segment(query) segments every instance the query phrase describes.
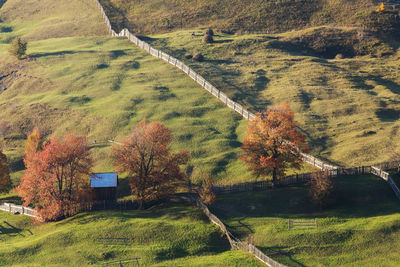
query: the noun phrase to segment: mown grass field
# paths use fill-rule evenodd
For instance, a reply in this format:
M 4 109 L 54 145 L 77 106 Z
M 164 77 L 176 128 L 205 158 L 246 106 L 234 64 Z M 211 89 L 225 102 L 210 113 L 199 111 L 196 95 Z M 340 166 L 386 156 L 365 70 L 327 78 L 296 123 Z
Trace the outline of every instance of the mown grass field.
M 102 19 L 93 3 L 89 1 L 77 2 L 61 1 L 58 5 L 52 4 L 46 5 L 46 1 L 40 1 L 37 13 L 32 14 L 27 11 L 28 7 L 18 5 L 19 1 L 10 0 L 1 8 L 0 17 L 5 21 L 0 24 L 1 29 L 9 29 L 0 35 L 0 60 L 4 77 L 1 82 L 5 88 L 0 95 L 0 111 L 2 122 L 7 128 L 3 135 L 5 152 L 9 158 L 14 182 L 16 186 L 23 170 L 22 151 L 26 136 L 36 124 L 47 136 L 56 135 L 61 136 L 69 131 L 87 135 L 90 142 L 97 142 L 92 148 L 96 165 L 94 171 L 109 171 L 113 169 L 109 160 L 110 144 L 101 142 L 110 139 L 118 140 L 127 135 L 138 122 L 145 118 L 151 121 L 163 121 L 174 133 L 173 149 L 188 149 L 192 155 L 192 164 L 196 167 L 193 178 L 202 173 L 212 175 L 216 183 L 231 183 L 255 180 L 238 159 L 246 125 L 246 121 L 218 101 L 185 75 L 162 61 L 151 57 L 124 39 L 90 35 L 105 35 Z M 18 61 L 7 53 L 10 42 L 17 36 L 21 36 L 29 40 L 28 49 L 29 59 Z M 92 13 L 87 19 L 81 11 L 73 15 L 75 10 L 84 9 L 88 4 Z M 64 25 L 73 25 L 84 27 L 75 32 Z M 27 14 L 23 21 L 14 17 L 20 13 Z M 53 23 L 47 14 L 53 14 L 59 23 Z M 306 166 L 303 171 L 310 171 L 312 167 Z M 92 29 L 84 24 L 92 22 Z
M 202 44 L 202 29 L 186 30 L 163 34 L 153 35 L 146 39 L 155 47 L 163 50 L 184 61 L 218 88 L 235 100 L 254 112 L 261 110 L 270 105 L 275 105 L 281 102 L 288 102 L 294 111 L 302 129 L 307 134 L 312 154 L 342 166 L 360 166 L 390 160 L 392 155 L 391 151 L 399 149 L 399 143 L 396 138 L 400 124 L 400 106 L 398 100 L 400 92 L 400 71 L 399 67 L 400 53 L 398 43 L 388 43 L 392 54 L 380 57 L 364 56 L 340 59 L 328 59 L 317 55 L 311 51 L 291 45 L 287 43 L 321 28 L 310 28 L 278 34 L 256 34 L 236 35 L 216 33 L 214 44 Z M 193 55 L 199 53 L 204 54 L 205 62 L 195 62 L 185 59 L 185 55 Z M 341 31 L 350 31 L 355 29 L 342 27 Z
M 231 194 L 219 196 L 217 200 L 211 207 L 211 211 L 221 218 L 231 232 L 244 240 L 249 240 L 268 255 L 282 263 L 291 266 L 398 266 L 400 262 L 400 256 L 397 249 L 400 245 L 400 203 L 385 181 L 375 176 L 369 175 L 361 176 L 343 176 L 335 179 L 336 187 L 334 194 L 336 201 L 334 205 L 322 210 L 311 203 L 305 186 L 289 186 L 272 191 Z M 317 219 L 318 229 L 288 228 L 288 219 Z
M 229 243 L 218 228 L 214 225 L 209 223 L 208 219 L 196 208 L 190 207 L 184 204 L 164 204 L 145 211 L 108 211 L 83 213 L 59 222 L 43 224 L 33 223 L 29 217 L 18 215 L 13 215 L 0 210 L 0 265 L 5 266 L 82 266 L 97 265 L 107 262 L 140 257 L 140 266 L 263 266 L 257 260 L 244 252 L 236 251 L 230 251 Z M 97 238 L 129 238 L 128 245 L 106 245 Z

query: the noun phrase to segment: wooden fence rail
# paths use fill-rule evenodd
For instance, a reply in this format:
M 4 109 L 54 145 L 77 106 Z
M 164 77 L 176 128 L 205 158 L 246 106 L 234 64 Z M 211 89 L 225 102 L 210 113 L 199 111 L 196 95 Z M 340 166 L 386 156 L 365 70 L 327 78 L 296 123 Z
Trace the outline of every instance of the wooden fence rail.
M 388 172 L 386 172 L 383 170 L 373 166 L 371 166 L 371 173 L 381 178 L 387 182 L 392 189 L 398 199 L 400 200 L 400 191 L 399 189 Z M 393 165 L 385 163 L 383 166 L 393 166 L 394 164 Z M 393 168 L 389 168 L 387 169 L 391 169 Z
M 217 194 L 253 191 L 259 191 L 268 189 L 272 188 L 272 181 L 268 180 L 269 181 L 260 181 L 229 185 L 221 186 L 213 186 L 213 191 Z M 330 170 L 326 170 L 330 176 L 330 177 L 334 177 L 346 175 L 359 175 L 371 173 L 371 166 L 359 166 L 361 167 L 342 168 L 338 168 Z M 309 181 L 313 175 L 319 174 L 324 171 L 319 171 L 317 172 L 307 173 L 291 175 L 287 176 L 282 179 L 278 181 L 280 187 L 281 186 L 305 183 Z
M 236 238 L 227 230 L 225 226 L 220 219 L 210 212 L 207 206 L 198 199 L 195 200 L 196 205 L 200 208 L 209 219 L 213 223 L 217 225 L 226 236 L 232 248 L 235 249 L 243 250 L 250 253 L 265 264 L 271 267 L 286 267 L 286 265 L 281 264 L 278 262 L 267 256 L 261 251 L 252 244 L 248 244 L 243 242 Z
M 26 207 L 18 205 L 11 203 L 0 202 L 0 210 L 1 210 L 13 213 L 17 213 L 33 217 L 39 218 L 39 217 L 36 211 L 33 209 Z

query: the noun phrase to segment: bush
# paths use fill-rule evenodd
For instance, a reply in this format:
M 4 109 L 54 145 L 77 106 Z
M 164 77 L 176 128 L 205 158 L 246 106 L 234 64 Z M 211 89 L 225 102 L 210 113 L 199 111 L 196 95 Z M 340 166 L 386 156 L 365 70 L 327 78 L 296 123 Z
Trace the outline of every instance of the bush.
M 192 58 L 193 61 L 202 62 L 204 61 L 204 56 L 202 54 L 198 53 L 199 54 L 194 55 Z
M 340 53 L 336 55 L 335 58 L 335 59 L 339 60 L 337 59 L 343 59 L 344 58 L 343 54 Z
M 204 35 L 214 36 L 214 31 L 210 28 L 204 31 Z
M 17 57 L 18 59 L 22 59 L 26 54 L 27 46 L 27 42 L 22 40 L 20 37 L 16 37 L 18 38 L 15 38 L 11 45 L 9 52 L 13 55 Z
M 202 39 L 203 43 L 212 43 L 214 42 L 213 37 L 214 36 L 208 35 L 204 35 L 203 40 Z
M 309 187 L 308 191 L 310 196 L 312 200 L 316 205 L 320 206 L 320 208 L 325 207 L 333 202 L 331 196 L 334 188 L 332 180 L 328 172 L 319 172 L 317 173 L 313 173 L 309 182 L 308 183 Z
M 212 187 L 213 187 L 213 183 L 211 179 L 208 177 L 202 181 L 200 189 L 198 191 L 199 196 L 202 201 L 207 204 L 210 204 L 215 201 L 216 197 L 216 195 L 213 190 Z

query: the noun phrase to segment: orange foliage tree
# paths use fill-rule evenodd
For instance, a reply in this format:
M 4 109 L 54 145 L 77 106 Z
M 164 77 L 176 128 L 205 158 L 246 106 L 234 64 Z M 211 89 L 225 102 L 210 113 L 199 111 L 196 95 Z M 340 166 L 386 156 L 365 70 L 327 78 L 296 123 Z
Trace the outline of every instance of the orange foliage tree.
M 190 152 L 184 151 L 177 153 L 171 153 L 170 144 L 172 136 L 171 132 L 165 125 L 160 122 L 148 122 L 144 119 L 134 128 L 131 135 L 126 137 L 119 146 L 115 146 L 112 150 L 112 156 L 114 164 L 119 171 L 128 173 L 128 176 L 132 192 L 137 198 L 139 202 L 139 208 L 141 209 L 145 200 L 157 199 L 175 191 L 174 183 L 184 180 L 185 176 L 180 167 L 188 162 Z
M 287 168 L 293 168 L 300 169 L 302 164 L 299 149 L 307 149 L 305 142 L 305 136 L 298 131 L 294 119 L 294 114 L 287 103 L 283 103 L 275 107 L 271 107 L 262 112 L 253 120 L 248 123 L 246 136 L 241 147 L 244 153 L 240 157 L 257 176 L 266 176 L 272 174 L 273 180 L 273 185 L 276 185 L 279 178 L 283 177 Z
M 9 171 L 7 160 L 6 156 L 0 150 L 0 192 L 7 192 L 10 190 L 11 186 L 12 185 L 10 176 Z
M 24 160 L 26 167 L 26 171 L 17 189 L 19 196 L 23 198 L 25 205 L 33 204 L 41 216 L 45 220 L 52 220 L 74 214 L 78 212 L 83 204 L 80 198 L 82 189 L 88 184 L 89 176 L 92 165 L 92 161 L 88 147 L 88 144 L 85 137 L 72 134 L 68 135 L 61 141 L 54 137 L 40 148 L 40 134 L 35 130 L 28 139 L 26 146 L 26 154 Z
M 25 144 L 25 155 L 28 156 L 24 158 L 24 162 L 27 168 L 27 164 L 29 164 L 30 163 L 26 161 L 30 159 L 30 157 L 29 156 L 35 153 L 41 149 L 42 141 L 41 135 L 39 129 L 35 127 L 31 134 L 27 137 L 27 140 Z

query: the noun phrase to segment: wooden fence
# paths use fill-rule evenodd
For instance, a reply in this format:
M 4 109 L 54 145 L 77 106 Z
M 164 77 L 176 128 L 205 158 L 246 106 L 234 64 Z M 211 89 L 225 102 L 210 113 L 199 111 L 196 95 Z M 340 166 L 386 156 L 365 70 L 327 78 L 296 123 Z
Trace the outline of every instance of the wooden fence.
M 286 265 L 281 264 L 266 255 L 256 247 L 252 244 L 248 244 L 243 242 L 236 238 L 227 230 L 225 226 L 220 219 L 210 212 L 207 206 L 203 203 L 200 200 L 196 199 L 196 204 L 204 213 L 208 217 L 211 222 L 215 224 L 223 231 L 227 238 L 232 248 L 235 249 L 243 250 L 250 253 L 265 264 L 271 267 L 285 267 Z
M 113 30 L 109 19 L 99 1 L 100 0 L 96 0 L 97 4 L 104 19 L 111 36 L 125 37 L 138 47 L 141 48 L 151 55 L 161 59 L 179 69 L 186 74 L 203 88 L 217 98 L 227 106 L 238 113 L 247 120 L 255 119 L 256 115 L 247 110 L 242 106 L 229 98 L 228 96 L 219 90 L 209 82 L 205 78 L 198 74 L 192 69 L 181 61 L 174 57 L 170 56 L 170 55 L 152 47 L 148 43 L 141 40 L 127 29 L 125 28 L 118 34 Z M 301 153 L 302 159 L 306 162 L 315 166 L 323 170 L 335 169 L 337 167 L 326 163 L 306 153 Z
M 213 186 L 213 190 L 216 194 L 231 193 L 237 192 L 256 191 L 264 190 L 272 188 L 272 181 L 268 180 L 269 181 L 260 181 L 229 185 L 221 186 Z M 345 175 L 358 175 L 371 173 L 371 166 L 359 166 L 361 167 L 341 168 L 337 168 L 329 170 L 326 170 L 331 177 L 335 177 Z M 304 183 L 310 180 L 312 175 L 316 174 L 321 173 L 321 171 L 317 172 L 298 174 L 287 176 L 277 182 L 279 186 Z
M 400 201 L 400 191 L 392 178 L 389 173 L 384 171 L 385 170 L 399 168 L 400 164 L 400 161 L 393 161 L 391 162 L 386 162 L 375 165 L 380 166 L 380 168 L 373 166 L 363 166 L 347 168 L 338 168 L 329 170 L 325 170 L 327 171 L 330 177 L 335 177 L 347 175 L 355 175 L 372 174 L 377 176 L 385 180 L 389 185 L 392 189 L 396 196 Z M 272 188 L 272 181 L 259 181 L 257 182 L 251 182 L 231 185 L 219 186 L 213 186 L 213 191 L 217 194 L 258 191 L 270 189 Z M 310 180 L 312 175 L 317 174 L 323 172 L 315 172 L 311 173 L 298 174 L 287 176 L 279 181 L 279 186 L 294 184 L 299 184 L 304 183 Z
M 0 210 L 1 210 L 13 213 L 17 213 L 33 217 L 39 218 L 39 217 L 36 211 L 33 209 L 26 207 L 10 203 L 0 202 Z
M 400 191 L 399 189 L 388 172 L 386 172 L 383 170 L 379 168 L 372 166 L 371 167 L 371 173 L 381 178 L 387 182 L 392 189 L 398 199 L 400 200 Z M 386 166 L 391 166 L 389 165 L 383 165 Z M 389 168 L 387 169 L 391 169 L 393 168 Z M 397 165 L 398 167 L 398 164 Z
M 288 219 L 288 230 L 290 230 L 292 228 L 316 228 L 318 227 L 316 219 L 311 220 L 297 219 Z

